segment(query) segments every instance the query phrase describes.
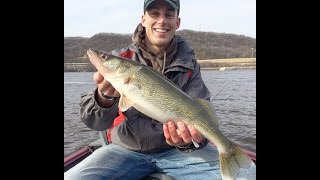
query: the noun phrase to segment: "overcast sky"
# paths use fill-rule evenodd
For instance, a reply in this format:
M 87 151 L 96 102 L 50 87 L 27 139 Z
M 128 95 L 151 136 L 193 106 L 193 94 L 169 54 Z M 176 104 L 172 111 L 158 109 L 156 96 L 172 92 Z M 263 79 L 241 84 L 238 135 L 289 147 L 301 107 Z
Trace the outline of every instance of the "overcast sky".
M 143 13 L 143 0 L 64 0 L 64 36 L 67 37 L 75 36 L 90 37 L 99 33 L 109 33 L 132 34 L 139 22 Z M 200 31 L 223 33 L 228 33 L 248 36 L 256 38 L 256 0 L 180 0 L 181 11 L 180 12 L 181 24 L 179 30 L 186 29 Z

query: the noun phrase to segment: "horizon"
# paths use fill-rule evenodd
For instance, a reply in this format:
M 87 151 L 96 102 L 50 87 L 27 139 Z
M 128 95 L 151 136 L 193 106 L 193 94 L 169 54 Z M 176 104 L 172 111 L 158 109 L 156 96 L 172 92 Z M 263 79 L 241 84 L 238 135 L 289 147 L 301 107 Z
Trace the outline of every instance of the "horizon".
M 102 1 L 100 0 L 91 0 L 90 2 L 82 0 L 64 0 L 64 37 L 80 37 L 89 38 L 97 34 L 103 33 L 126 34 L 133 34 L 136 27 L 140 22 L 140 19 L 143 14 L 143 2 L 139 3 L 135 1 L 115 0 Z M 181 26 L 177 31 L 186 30 L 201 32 L 206 32 L 230 34 L 248 36 L 246 37 L 256 38 L 256 0 L 244 0 L 240 1 L 234 0 L 226 0 L 217 2 L 208 0 L 202 0 L 201 3 L 197 3 L 190 1 L 181 1 L 181 12 L 180 10 Z M 211 17 L 218 17 L 216 18 L 209 18 Z

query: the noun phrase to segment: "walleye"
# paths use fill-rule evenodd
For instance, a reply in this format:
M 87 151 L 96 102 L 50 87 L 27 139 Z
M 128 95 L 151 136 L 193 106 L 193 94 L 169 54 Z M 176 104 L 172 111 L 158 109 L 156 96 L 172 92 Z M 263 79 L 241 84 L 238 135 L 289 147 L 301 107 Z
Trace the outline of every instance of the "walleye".
M 248 168 L 254 165 L 253 161 L 245 154 L 239 146 L 227 139 L 219 129 L 217 120 L 212 103 L 203 99 L 190 97 L 171 81 L 161 74 L 149 67 L 132 60 L 116 56 L 98 50 L 88 49 L 87 54 L 91 62 L 104 77 L 108 81 L 112 84 L 115 89 L 120 93 L 119 108 L 122 111 L 126 111 L 128 108 L 133 107 L 142 113 L 160 122 L 165 123 L 170 119 L 176 122 L 181 121 L 187 124 L 193 125 L 203 136 L 216 145 L 219 152 L 220 166 L 220 170 L 223 180 L 235 179 L 238 175 L 241 168 Z

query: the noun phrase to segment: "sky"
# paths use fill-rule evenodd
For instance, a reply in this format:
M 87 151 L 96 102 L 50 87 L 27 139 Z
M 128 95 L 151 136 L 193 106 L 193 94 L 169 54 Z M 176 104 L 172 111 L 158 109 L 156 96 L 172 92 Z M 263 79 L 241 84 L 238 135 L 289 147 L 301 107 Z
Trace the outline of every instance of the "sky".
M 91 37 L 96 34 L 101 33 L 109 33 L 132 34 L 139 23 L 143 14 L 143 0 L 64 0 L 64 37 L 73 37 L 77 36 L 86 37 Z M 226 33 L 249 36 L 250 37 L 256 38 L 256 0 L 180 0 L 180 12 L 181 24 L 179 30 L 187 29 L 189 30 L 221 33 Z

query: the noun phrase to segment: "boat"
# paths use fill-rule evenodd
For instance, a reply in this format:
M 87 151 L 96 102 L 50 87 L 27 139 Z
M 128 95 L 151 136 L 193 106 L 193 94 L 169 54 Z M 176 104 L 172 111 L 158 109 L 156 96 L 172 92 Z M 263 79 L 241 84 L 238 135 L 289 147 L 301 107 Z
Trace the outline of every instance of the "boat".
M 100 137 L 99 139 L 85 146 L 79 148 L 69 155 L 64 158 L 64 172 L 68 171 L 71 168 L 80 162 L 91 154 L 97 149 L 103 146 L 107 145 L 107 143 L 105 133 L 99 132 Z M 153 174 L 152 174 L 147 177 L 143 178 L 143 180 L 173 180 L 175 179 L 165 174 L 159 173 L 155 173 Z M 256 162 L 256 153 L 248 150 L 243 149 L 246 154 L 252 159 L 255 164 Z

